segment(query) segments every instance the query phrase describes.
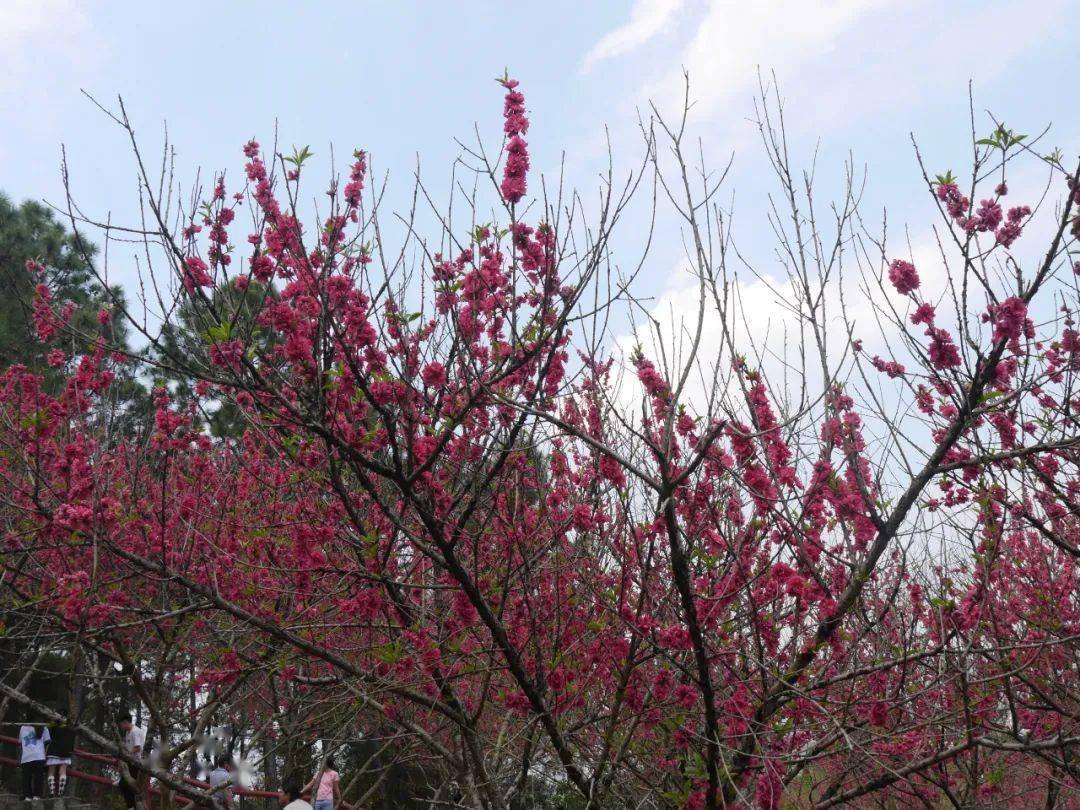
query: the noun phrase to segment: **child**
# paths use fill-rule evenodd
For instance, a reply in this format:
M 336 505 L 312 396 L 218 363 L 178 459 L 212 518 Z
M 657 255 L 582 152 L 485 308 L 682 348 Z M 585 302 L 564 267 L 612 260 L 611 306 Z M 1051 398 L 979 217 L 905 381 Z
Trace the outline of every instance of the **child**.
M 303 788 L 303 792 L 313 791 L 314 810 L 333 810 L 340 802 L 341 797 L 340 790 L 340 775 L 335 769 L 335 764 L 333 758 L 328 758 L 322 773 L 318 774 Z
M 43 725 L 24 725 L 20 727 L 19 738 L 21 753 L 20 761 L 21 765 L 23 797 L 25 801 L 43 798 L 46 754 L 46 746 L 50 740 L 49 730 Z
M 67 779 L 67 767 L 72 764 L 72 758 L 75 746 L 75 731 L 67 726 L 56 726 L 49 730 L 51 739 L 47 747 L 46 765 L 48 769 L 49 796 L 64 795 Z

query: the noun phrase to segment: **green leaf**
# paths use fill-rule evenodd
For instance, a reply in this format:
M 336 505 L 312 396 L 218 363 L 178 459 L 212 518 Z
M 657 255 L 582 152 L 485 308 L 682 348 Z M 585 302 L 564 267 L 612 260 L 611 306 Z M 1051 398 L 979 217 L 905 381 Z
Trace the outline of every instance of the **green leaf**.
M 377 647 L 371 652 L 381 661 L 388 664 L 392 664 L 398 662 L 403 656 L 402 644 L 398 641 Z
M 1010 147 L 1021 143 L 1027 136 L 1016 134 L 1002 124 L 997 127 L 990 137 L 980 139 L 975 142 L 978 145 L 988 146 L 1001 149 L 1005 152 Z
M 1047 155 L 1043 156 L 1043 160 L 1054 165 L 1060 166 L 1063 159 L 1064 155 L 1061 149 L 1056 147 L 1053 151 Z
M 980 399 L 980 405 L 1006 395 L 1006 391 L 994 390 L 983 395 Z
M 47 422 L 45 412 L 41 410 L 37 410 L 32 414 L 25 417 L 21 420 L 20 425 L 24 430 L 34 430 L 35 432 L 42 428 Z
M 306 146 L 299 150 L 294 145 L 293 153 L 291 156 L 287 156 L 282 159 L 285 161 L 293 164 L 299 169 L 307 159 L 313 156 L 313 154 L 308 146 Z
M 789 717 L 782 720 L 774 725 L 774 732 L 779 735 L 783 736 L 790 732 L 794 726 L 794 721 Z
M 219 325 L 211 326 L 207 329 L 205 336 L 206 342 L 213 343 L 219 343 L 229 340 L 231 335 L 231 324 L 226 322 Z

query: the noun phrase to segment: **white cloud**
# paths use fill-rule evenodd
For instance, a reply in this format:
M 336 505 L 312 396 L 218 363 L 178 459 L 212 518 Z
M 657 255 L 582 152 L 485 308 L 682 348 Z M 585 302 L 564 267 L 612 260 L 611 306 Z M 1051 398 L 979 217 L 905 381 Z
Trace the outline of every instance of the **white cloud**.
M 680 112 L 685 92 L 684 71 L 689 74 L 694 126 L 709 126 L 709 138 L 725 151 L 750 135 L 744 121 L 752 112 L 752 96 L 756 96 L 759 70 L 769 79 L 775 73 L 784 95 L 792 104 L 791 127 L 820 135 L 860 122 L 865 127 L 875 114 L 891 120 L 914 105 L 964 99 L 969 76 L 986 86 L 1057 33 L 1061 18 L 1068 16 L 1069 0 L 1048 0 L 1035 6 L 1024 0 L 994 0 L 978 10 L 924 0 L 820 0 L 816 2 L 715 0 L 637 0 L 630 21 L 604 35 L 583 60 L 586 68 L 612 56 L 639 55 L 619 81 L 626 85 L 618 94 L 628 129 L 636 129 L 637 112 L 650 100 L 669 116 Z
M 92 66 L 99 48 L 85 6 L 75 0 L 4 0 L 0 5 L 0 94 L 27 97 L 44 92 L 66 71 L 82 71 Z
M 600 61 L 621 56 L 639 48 L 651 40 L 664 29 L 683 5 L 685 0 L 637 0 L 631 12 L 630 21 L 605 35 L 589 52 L 583 61 L 583 70 L 587 70 Z
M 823 387 L 812 336 L 796 312 L 798 295 L 794 284 L 786 278 L 748 276 L 730 280 L 728 300 L 722 315 L 708 291 L 695 360 L 681 400 L 696 416 L 704 415 L 710 395 L 733 393 L 732 365 L 735 353 L 744 357 L 750 367 L 762 370 L 778 394 L 785 386 L 796 400 L 802 386 L 804 362 L 808 389 L 815 397 Z M 664 292 L 648 312 L 648 322 L 639 321 L 635 334 L 624 334 L 615 340 L 615 354 L 625 376 L 614 395 L 624 413 L 635 412 L 642 393 L 634 377 L 630 359 L 636 348 L 661 368 L 666 378 L 674 382 L 686 365 L 698 327 L 700 292 L 696 282 L 687 281 Z M 827 284 L 825 298 L 826 346 L 830 364 L 838 364 L 848 348 L 848 339 L 841 307 L 839 283 Z M 871 303 L 856 290 L 856 278 L 844 279 L 846 316 L 867 330 L 873 330 Z M 872 331 L 866 349 L 878 343 Z M 803 346 L 808 353 L 805 359 L 798 356 Z M 678 275 L 687 280 L 685 271 Z
M 819 216 L 842 187 L 844 153 L 817 153 L 814 138 L 845 148 L 851 133 L 889 135 L 888 146 L 870 154 L 870 183 L 862 209 L 871 230 L 881 208 L 889 209 L 888 258 L 911 258 L 919 269 L 925 299 L 939 302 L 939 324 L 955 330 L 956 312 L 948 293 L 946 269 L 932 226 L 940 221 L 919 178 L 905 132 L 926 126 L 920 141 L 931 172 L 962 168 L 967 155 L 967 81 L 973 76 L 979 129 L 991 127 L 981 108 L 985 104 L 1017 125 L 994 97 L 1003 77 L 1014 87 L 1017 66 L 1058 34 L 1055 27 L 1067 12 L 1067 0 L 1049 0 L 1033 7 L 1022 0 L 993 0 L 980 10 L 922 0 L 831 0 L 809 3 L 690 0 L 676 19 L 657 23 L 636 40 L 623 25 L 603 38 L 589 55 L 618 42 L 618 55 L 635 54 L 620 67 L 615 143 L 635 144 L 637 113 L 651 99 L 670 121 L 682 109 L 685 67 L 690 76 L 692 156 L 696 161 L 699 143 L 713 169 L 734 149 L 739 155 L 722 197 L 738 188 L 740 253 L 767 278 L 763 281 L 746 272 L 731 286 L 736 300 L 727 313 L 736 351 L 763 370 L 772 387 L 788 382 L 796 395 L 801 379 L 791 365 L 806 348 L 810 397 L 820 390 L 821 376 L 811 341 L 800 333 L 798 318 L 785 303 L 794 291 L 776 260 L 766 192 L 776 186 L 751 123 L 758 73 L 776 73 L 783 99 L 793 171 L 817 168 L 815 187 Z M 667 378 L 679 370 L 698 318 L 698 285 L 684 262 L 673 266 L 669 250 L 654 253 L 658 266 L 645 269 L 659 295 L 647 306 L 650 323 L 617 329 L 611 347 L 624 376 L 612 393 L 621 413 L 639 414 L 642 394 L 629 359 L 636 346 L 657 365 L 667 358 Z M 877 354 L 915 368 L 893 326 L 879 324 L 874 304 L 895 306 L 904 318 L 910 305 L 887 284 L 868 299 L 857 266 L 860 255 L 845 250 L 843 296 L 847 317 L 868 358 Z M 731 348 L 724 342 L 722 318 L 710 304 L 705 314 L 695 369 L 682 398 L 694 414 L 703 415 L 714 372 L 719 374 L 718 392 L 730 392 Z M 1048 172 L 1036 159 L 1011 166 L 1006 206 L 1036 203 Z M 1042 210 L 1012 253 L 1026 271 L 1037 265 L 1051 225 L 1052 202 Z M 826 290 L 826 340 L 832 364 L 849 348 L 837 284 Z M 1044 146 L 1076 148 L 1072 130 L 1057 130 Z M 980 292 L 970 290 L 971 327 L 986 304 Z M 662 209 L 659 230 L 679 227 L 679 218 Z M 960 270 L 955 250 L 946 239 L 945 249 L 952 274 Z M 889 389 L 893 381 L 871 373 L 871 383 Z M 940 111 L 942 116 L 926 124 L 926 111 Z M 1024 122 L 1024 131 L 1035 131 L 1038 123 Z M 976 197 L 989 196 L 996 179 Z M 863 143 L 855 167 L 866 156 Z M 1000 284 L 1009 276 L 994 274 Z
M 969 80 L 973 80 L 977 105 L 988 100 L 982 91 L 1013 69 L 1018 61 L 1045 47 L 1070 9 L 1068 0 L 1047 0 L 1035 5 L 1022 0 L 995 0 L 974 13 L 962 6 L 917 0 L 899 7 L 893 0 L 884 0 L 875 11 L 851 22 L 843 36 L 837 37 L 821 59 L 811 54 L 793 69 L 763 57 L 762 66 L 775 67 L 784 93 L 798 102 L 798 125 L 804 130 L 820 134 L 856 125 L 864 127 L 874 119 L 884 125 L 906 119 L 910 109 L 942 103 L 964 115 Z M 1004 25 L 1003 20 L 1014 20 L 1016 25 Z
M 822 379 L 812 335 L 795 311 L 807 312 L 793 281 L 780 275 L 757 277 L 747 273 L 731 280 L 726 316 L 729 344 L 725 336 L 725 321 L 708 291 L 696 358 L 682 401 L 698 416 L 704 412 L 715 374 L 720 394 L 729 390 L 733 352 L 744 356 L 750 366 L 761 369 L 774 391 L 797 395 L 802 384 L 800 351 L 806 350 L 806 382 L 811 399 L 822 391 Z M 860 340 L 865 358 L 880 354 L 914 368 L 906 344 L 886 315 L 893 306 L 910 334 L 920 339 L 923 329 L 907 322 L 914 303 L 895 292 L 886 277 L 878 290 L 876 274 L 886 272 L 884 265 L 865 266 L 865 259 L 853 256 L 845 264 L 843 278 L 834 275 L 824 288 L 824 336 L 831 370 L 836 372 L 853 339 Z M 613 350 L 624 376 L 614 395 L 623 413 L 637 412 L 642 394 L 629 359 L 637 348 L 662 369 L 669 380 L 675 380 L 685 364 L 698 327 L 700 287 L 682 263 L 667 275 L 673 282 L 637 322 L 637 329 L 617 336 Z M 959 286 L 962 264 L 959 253 L 929 199 L 911 229 L 890 235 L 885 262 L 897 257 L 913 261 L 921 277 L 920 298 L 939 306 L 937 324 L 956 332 L 956 313 L 948 278 Z M 1024 235 L 1009 252 L 1029 276 L 1042 261 L 1049 236 L 1057 226 L 1055 202 L 1063 195 L 1061 182 L 1051 188 L 1049 199 L 1025 227 Z M 1009 177 L 1009 195 L 1001 200 L 1004 208 L 1024 204 L 1035 205 L 1045 191 L 1049 170 L 1034 159 L 1014 166 Z M 999 249 L 985 263 L 999 298 L 1009 294 L 1011 269 L 1004 267 L 1005 253 Z M 977 331 L 981 328 L 979 318 L 987 303 L 977 284 L 968 289 L 968 327 Z M 997 181 L 991 177 L 985 189 L 987 196 Z M 984 248 L 993 245 L 992 236 L 983 238 Z M 1040 310 L 1039 317 L 1050 317 L 1050 310 Z
M 732 0 L 710 0 L 693 36 L 687 44 L 676 67 L 654 84 L 646 84 L 646 94 L 662 103 L 683 98 L 683 68 L 689 73 L 697 116 L 712 114 L 732 96 L 755 85 L 758 65 L 767 70 L 775 70 L 781 78 L 798 73 L 804 63 L 832 53 L 837 41 L 871 14 L 894 0 L 829 0 L 817 3 L 768 1 L 749 3 Z

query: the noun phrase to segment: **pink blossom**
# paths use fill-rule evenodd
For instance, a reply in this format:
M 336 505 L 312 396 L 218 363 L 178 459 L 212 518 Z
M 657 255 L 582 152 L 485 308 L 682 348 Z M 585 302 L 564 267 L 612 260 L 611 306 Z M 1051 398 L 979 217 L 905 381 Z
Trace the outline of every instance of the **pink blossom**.
M 361 196 L 364 186 L 364 179 L 366 171 L 366 153 L 358 150 L 355 154 L 355 161 L 350 172 L 350 180 L 344 189 L 344 196 L 346 204 L 351 208 L 357 208 L 360 204 Z
M 932 365 L 939 369 L 947 369 L 961 365 L 961 359 L 959 351 L 948 330 L 931 327 L 927 333 L 931 338 L 928 354 Z
M 626 487 L 626 479 L 621 466 L 615 458 L 607 455 L 602 455 L 599 462 L 599 470 L 602 477 L 616 485 L 619 489 Z
M 685 709 L 692 708 L 696 703 L 698 699 L 698 693 L 691 685 L 685 684 L 680 684 L 675 690 L 675 700 L 678 705 Z
M 523 198 L 527 189 L 526 178 L 530 163 L 527 144 L 521 135 L 528 130 L 529 122 L 525 115 L 524 96 L 517 90 L 518 82 L 512 79 L 506 79 L 501 82 L 507 91 L 504 101 L 504 131 L 508 138 L 501 192 L 504 199 L 511 204 L 515 204 Z
M 185 259 L 182 271 L 182 279 L 184 287 L 189 295 L 194 293 L 197 287 L 213 287 L 213 281 L 208 272 L 208 266 L 202 259 L 196 256 L 190 256 Z
M 994 200 L 985 199 L 981 201 L 975 216 L 973 217 L 974 229 L 983 232 L 995 230 L 1001 222 L 1003 217 L 1003 213 L 1000 205 Z
M 1022 231 L 1022 224 L 1025 217 L 1029 216 L 1031 212 L 1028 206 L 1013 207 L 1008 211 L 1007 221 L 997 230 L 996 237 L 997 242 L 1007 248 L 1011 246 L 1020 235 Z
M 211 363 L 217 366 L 227 367 L 238 371 L 244 356 L 244 346 L 242 342 L 236 339 L 228 341 L 215 343 L 210 346 L 209 353 Z
M 447 376 L 445 368 L 440 362 L 431 362 L 424 367 L 421 373 L 422 380 L 428 387 L 437 388 L 444 386 L 447 381 Z
M 952 183 L 938 185 L 937 191 L 937 195 L 940 200 L 946 204 L 947 211 L 953 219 L 960 220 L 965 217 L 970 207 L 970 203 L 967 197 L 961 194 L 957 186 Z
M 886 703 L 882 701 L 877 701 L 871 706 L 869 719 L 871 724 L 880 727 L 886 724 L 888 716 L 888 707 Z
M 638 378 L 650 396 L 667 401 L 671 395 L 667 382 L 651 362 L 643 357 L 639 356 L 634 359 Z
M 920 304 L 912 314 L 910 319 L 913 324 L 921 324 L 929 326 L 933 324 L 935 316 L 935 307 L 926 302 Z
M 519 136 L 514 136 L 509 142 L 506 149 L 506 161 L 501 189 L 503 197 L 512 204 L 519 202 L 525 195 L 527 188 L 526 178 L 529 167 L 529 158 L 526 142 Z
M 891 378 L 903 377 L 905 373 L 904 366 L 895 361 L 886 361 L 875 355 L 872 361 L 875 368 L 884 373 Z
M 690 633 L 686 628 L 678 625 L 672 625 L 657 632 L 657 641 L 663 647 L 670 649 L 691 649 L 692 646 Z
M 270 281 L 274 275 L 275 267 L 273 260 L 269 256 L 263 255 L 254 257 L 251 261 L 251 272 L 255 279 L 264 284 Z
M 915 267 L 911 263 L 897 259 L 891 262 L 889 270 L 889 278 L 897 291 L 903 295 L 909 294 L 919 287 L 920 281 Z
M 994 329 L 994 340 L 1015 339 L 1019 337 L 1023 329 L 1027 315 L 1027 304 L 1021 299 L 1014 296 L 1003 300 L 993 311 Z

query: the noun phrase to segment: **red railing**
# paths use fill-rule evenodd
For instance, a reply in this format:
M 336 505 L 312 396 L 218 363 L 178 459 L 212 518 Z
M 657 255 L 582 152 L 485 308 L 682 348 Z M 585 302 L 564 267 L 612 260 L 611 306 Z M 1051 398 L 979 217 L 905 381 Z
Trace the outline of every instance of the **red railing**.
M 115 786 L 115 782 L 107 777 L 78 770 L 69 766 L 67 770 L 68 777 L 82 780 L 102 785 Z M 233 785 L 230 790 L 234 795 L 253 798 L 276 799 L 281 795 L 277 792 L 244 787 Z M 114 757 L 75 749 L 74 754 L 75 758 L 108 765 L 112 767 L 118 767 L 118 760 Z M 144 800 L 146 808 L 151 808 L 151 795 L 161 798 L 163 794 L 169 792 L 169 788 L 163 788 L 159 785 L 152 785 L 149 777 L 146 781 L 146 793 Z M 207 783 L 185 775 L 182 780 L 191 786 L 206 790 L 210 787 Z M 20 760 L 0 755 L 0 763 L 16 766 L 20 765 Z M 188 806 L 194 805 L 194 799 L 180 795 L 173 798 Z M 16 738 L 0 735 L 0 741 L 17 745 L 20 741 Z M 342 802 L 337 806 L 343 810 L 353 810 L 350 804 Z
M 68 776 L 104 785 L 111 785 L 115 784 L 109 778 L 96 774 L 91 774 L 68 767 L 67 772 Z M 82 751 L 76 751 L 76 756 L 82 759 L 107 763 L 115 766 L 116 760 L 109 757 Z M 20 766 L 20 760 L 0 755 L 0 763 L 15 766 Z M 0 735 L 0 742 L 16 745 L 20 744 L 17 738 Z

